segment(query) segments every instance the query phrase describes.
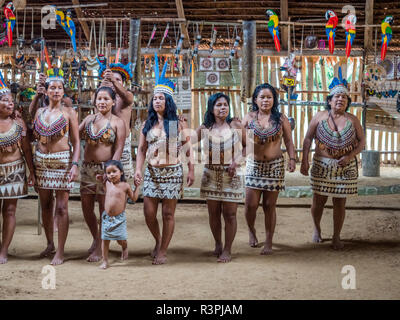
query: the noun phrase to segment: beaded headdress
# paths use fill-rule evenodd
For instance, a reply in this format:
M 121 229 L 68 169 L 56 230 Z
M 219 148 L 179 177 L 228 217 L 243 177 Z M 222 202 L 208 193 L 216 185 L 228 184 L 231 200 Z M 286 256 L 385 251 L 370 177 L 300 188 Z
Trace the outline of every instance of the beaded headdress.
M 4 80 L 2 73 L 0 71 L 0 95 L 1 95 L 11 92 L 9 88 L 7 86 Z
M 349 92 L 347 86 L 347 82 L 346 80 L 342 78 L 342 71 L 340 66 L 338 69 L 338 77 L 335 77 L 329 86 L 330 91 L 329 95 L 333 96 L 334 95 L 339 93 L 343 93 L 347 95 L 349 95 Z
M 155 64 L 154 68 L 155 72 L 155 83 L 154 94 L 159 93 L 163 93 L 172 96 L 175 88 L 175 84 L 170 80 L 166 78 L 165 79 L 165 75 L 167 67 L 168 62 L 165 62 L 161 75 L 161 77 L 159 73 L 159 69 L 157 53 L 155 53 Z
M 46 79 L 46 83 L 50 83 L 52 81 L 61 81 L 63 84 L 64 82 L 64 77 L 63 79 L 64 73 L 61 69 L 57 68 L 52 68 L 47 70 L 47 74 L 48 78 Z

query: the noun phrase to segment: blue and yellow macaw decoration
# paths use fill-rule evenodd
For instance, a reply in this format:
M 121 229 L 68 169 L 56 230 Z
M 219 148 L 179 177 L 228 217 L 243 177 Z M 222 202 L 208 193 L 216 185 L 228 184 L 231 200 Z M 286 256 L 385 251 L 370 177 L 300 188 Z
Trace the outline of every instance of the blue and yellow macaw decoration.
M 346 55 L 347 59 L 350 56 L 352 44 L 355 37 L 356 31 L 355 27 L 357 20 L 355 15 L 354 14 L 350 14 L 345 17 L 345 27 L 346 33 L 345 31 L 346 37 Z
M 275 12 L 272 10 L 268 9 L 266 12 L 267 17 L 269 18 L 268 25 L 268 29 L 271 34 L 272 35 L 276 50 L 279 52 L 281 48 L 279 36 L 279 32 L 278 27 L 279 23 L 279 19 Z
M 392 25 L 394 21 L 393 16 L 388 15 L 390 16 L 385 17 L 381 24 L 382 37 L 381 54 L 381 60 L 383 61 L 385 58 L 387 50 L 388 47 L 392 37 L 392 32 L 391 25 Z
M 71 40 L 73 47 L 74 52 L 77 52 L 76 43 L 76 30 L 75 25 L 71 17 L 72 14 L 70 10 L 67 11 L 67 15 L 65 16 L 63 12 L 59 10 L 58 11 L 57 8 L 55 12 L 57 21 L 62 27 L 69 36 Z
M 326 34 L 328 39 L 329 49 L 329 51 L 332 55 L 334 51 L 334 48 L 336 29 L 338 22 L 338 18 L 334 11 L 332 10 L 327 10 L 325 14 L 325 18 L 328 20 L 326 26 L 325 25 L 326 30 Z
M 12 45 L 12 41 L 13 37 L 12 33 L 16 23 L 16 18 L 14 14 L 15 9 L 13 3 L 11 2 L 10 1 L 4 9 L 4 13 L 6 20 L 6 31 L 7 39 L 9 47 L 13 46 Z

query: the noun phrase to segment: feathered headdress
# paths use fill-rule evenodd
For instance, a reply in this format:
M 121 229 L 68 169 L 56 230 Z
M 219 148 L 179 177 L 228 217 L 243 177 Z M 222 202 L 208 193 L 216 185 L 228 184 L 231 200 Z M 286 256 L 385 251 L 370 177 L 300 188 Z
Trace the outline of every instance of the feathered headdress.
M 133 75 L 132 74 L 131 67 L 131 63 L 125 64 L 127 65 L 120 63 L 110 63 L 109 67 L 111 71 L 120 73 L 124 81 L 128 81 L 132 79 Z M 102 63 L 98 61 L 100 66 L 99 71 L 99 75 L 103 78 L 104 71 L 108 68 L 107 67 L 106 63 Z
M 55 68 L 51 68 L 47 70 L 47 74 L 48 78 L 46 79 L 46 83 L 50 83 L 52 81 L 60 81 L 64 83 L 64 77 L 63 79 L 64 73 L 62 70 L 63 69 Z
M 0 95 L 7 94 L 5 93 L 9 93 L 11 92 L 9 88 L 7 86 L 5 81 L 4 80 L 2 73 L 0 71 Z
M 154 68 L 155 72 L 155 83 L 154 94 L 159 93 L 170 94 L 168 95 L 172 96 L 175 88 L 175 84 L 170 80 L 166 78 L 165 79 L 165 75 L 167 67 L 168 62 L 165 62 L 161 75 L 161 77 L 159 73 L 159 69 L 157 53 L 155 53 L 155 64 Z
M 342 71 L 340 66 L 338 69 L 338 77 L 334 77 L 334 78 L 329 86 L 330 91 L 329 95 L 333 95 L 332 96 L 338 93 L 344 93 L 349 96 L 349 92 L 347 86 L 347 82 L 346 80 L 342 78 Z

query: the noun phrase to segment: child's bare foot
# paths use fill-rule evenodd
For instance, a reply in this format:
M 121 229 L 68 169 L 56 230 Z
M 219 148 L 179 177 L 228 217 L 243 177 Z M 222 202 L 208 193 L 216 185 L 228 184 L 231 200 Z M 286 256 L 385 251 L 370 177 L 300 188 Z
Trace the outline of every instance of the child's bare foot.
M 128 258 L 128 248 L 126 247 L 127 248 L 123 248 L 122 251 L 121 256 L 121 260 L 127 260 Z
M 91 253 L 87 259 L 88 262 L 96 262 L 100 261 L 102 257 L 101 249 L 99 246 L 98 248 L 94 248 L 96 249 Z
M 53 265 L 60 265 L 64 263 L 64 258 L 63 254 L 56 253 L 56 254 L 50 264 Z
M 105 269 L 109 268 L 109 266 L 108 261 L 103 261 L 103 262 L 100 266 L 101 269 Z
M 44 251 L 40 253 L 40 258 L 48 257 L 49 256 L 54 253 L 55 253 L 55 248 L 53 243 L 49 244 L 48 245 Z
M 217 261 L 218 262 L 226 263 L 231 261 L 232 257 L 231 259 L 231 254 L 227 251 L 224 250 L 218 258 Z
M 343 242 L 341 242 L 340 238 L 333 238 L 332 241 L 332 248 L 335 250 L 340 250 L 344 248 L 344 246 Z
M 222 243 L 216 243 L 215 245 L 215 249 L 213 253 L 213 255 L 217 256 L 218 257 L 220 256 L 223 250 Z
M 250 247 L 253 247 L 254 248 L 258 246 L 258 240 L 256 236 L 256 232 L 255 230 L 253 231 L 249 230 L 249 243 Z
M 0 264 L 4 264 L 8 262 L 8 260 L 7 253 L 0 253 Z
M 316 229 L 315 229 L 313 233 L 312 240 L 313 243 L 322 243 L 322 241 L 321 232 Z
M 163 255 L 159 253 L 153 260 L 152 264 L 154 265 L 158 265 L 165 264 L 167 260 L 167 259 L 166 255 Z

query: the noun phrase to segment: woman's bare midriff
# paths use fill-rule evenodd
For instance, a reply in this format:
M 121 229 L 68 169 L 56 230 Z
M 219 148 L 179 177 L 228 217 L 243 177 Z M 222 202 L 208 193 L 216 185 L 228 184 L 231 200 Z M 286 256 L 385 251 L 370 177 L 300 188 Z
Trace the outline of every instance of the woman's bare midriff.
M 86 142 L 86 144 L 84 154 L 84 161 L 87 162 L 93 162 L 98 163 L 107 161 L 111 159 L 113 155 L 113 145 L 107 145 L 103 144 L 95 145 L 91 145 Z
M 282 156 L 281 143 L 281 139 L 277 139 L 277 140 L 269 143 L 261 144 L 254 143 L 254 155 L 250 155 L 250 157 L 257 161 L 269 161 L 280 158 Z
M 8 163 L 16 161 L 22 159 L 22 155 L 17 145 L 15 145 L 14 150 L 11 152 L 1 152 L 0 155 L 0 164 Z
M 60 139 L 52 141 L 46 144 L 43 144 L 39 142 L 37 146 L 38 150 L 43 153 L 54 153 L 58 152 L 69 151 L 70 147 L 68 141 L 68 136 L 64 136 L 60 138 Z

